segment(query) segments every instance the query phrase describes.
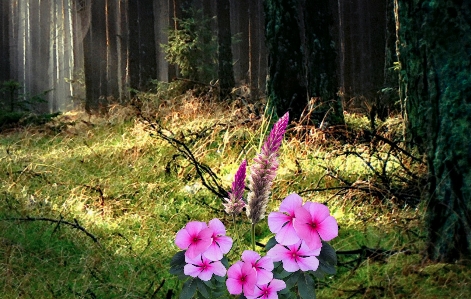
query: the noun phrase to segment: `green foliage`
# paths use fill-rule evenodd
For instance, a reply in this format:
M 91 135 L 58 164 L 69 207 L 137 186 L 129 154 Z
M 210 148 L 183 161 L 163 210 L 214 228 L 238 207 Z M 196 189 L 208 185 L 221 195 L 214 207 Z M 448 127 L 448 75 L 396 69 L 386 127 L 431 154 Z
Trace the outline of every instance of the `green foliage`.
M 217 40 L 211 29 L 211 23 L 213 19 L 204 16 L 202 10 L 189 9 L 188 13 L 189 17 L 185 19 L 178 19 L 174 20 L 178 23 L 178 28 L 169 30 L 169 39 L 168 44 L 162 44 L 161 46 L 166 54 L 166 58 L 169 63 L 177 65 L 180 73 L 186 79 L 207 83 L 217 78 Z
M 33 112 L 38 104 L 46 103 L 45 96 L 49 91 L 45 91 L 40 94 L 32 96 L 20 93 L 23 88 L 19 82 L 12 80 L 4 81 L 0 86 L 0 128 L 16 124 L 43 124 L 52 118 L 58 115 L 57 113 L 51 114 L 38 114 Z

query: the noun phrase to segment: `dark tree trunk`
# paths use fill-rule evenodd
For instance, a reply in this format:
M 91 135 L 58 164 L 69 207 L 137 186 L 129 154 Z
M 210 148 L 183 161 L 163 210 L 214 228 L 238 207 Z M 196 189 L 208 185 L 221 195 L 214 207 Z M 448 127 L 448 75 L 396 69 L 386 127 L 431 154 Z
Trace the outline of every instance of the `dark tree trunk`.
M 471 82 L 471 2 L 467 1 L 396 0 L 398 39 L 398 54 L 401 65 L 401 92 L 406 98 L 407 124 L 410 140 L 418 144 L 427 157 L 429 177 L 428 203 L 427 207 L 428 243 L 428 255 L 432 260 L 450 262 L 463 258 L 469 259 L 471 255 Z
M 106 69 L 108 85 L 107 86 L 107 95 L 112 97 L 113 100 L 117 100 L 119 97 L 118 74 L 118 50 L 117 45 L 118 33 L 118 26 L 117 19 L 118 15 L 117 11 L 119 7 L 116 0 L 106 0 L 106 27 L 107 55 L 107 65 Z
M 91 2 L 90 8 L 88 7 L 90 15 L 90 24 L 89 29 L 84 39 L 84 65 L 86 92 L 86 96 L 85 109 L 88 111 L 97 111 L 104 108 L 106 105 L 107 87 L 107 76 L 106 72 L 107 66 L 106 28 L 105 18 L 106 0 L 96 0 Z
M 10 60 L 9 37 L 9 1 L 0 1 L 0 71 L 0 83 L 6 81 L 10 79 Z
M 230 19 L 230 0 L 217 0 L 218 40 L 218 72 L 220 91 L 220 99 L 224 99 L 228 97 L 235 85 L 232 58 L 231 40 Z
M 259 86 L 260 67 L 259 62 L 261 57 L 260 56 L 260 40 L 264 41 L 264 35 L 260 33 L 260 28 L 262 24 L 260 18 L 261 0 L 250 0 L 248 5 L 249 9 L 249 20 L 248 24 L 249 26 L 248 45 L 249 53 L 248 52 L 249 61 L 248 70 L 250 93 L 252 101 L 259 97 L 260 85 Z
M 152 79 L 156 79 L 157 75 L 157 70 L 155 44 L 154 23 L 153 4 L 153 0 L 141 0 L 137 1 L 128 1 L 129 39 L 129 52 L 130 82 L 131 88 L 142 90 L 150 88 Z
M 269 54 L 269 75 L 267 85 L 268 96 L 277 114 L 282 116 L 286 111 L 290 111 L 290 117 L 299 120 L 304 110 L 311 98 L 315 98 L 317 108 L 311 116 L 313 121 L 318 124 L 325 120 L 332 124 L 344 123 L 340 100 L 337 95 L 338 87 L 335 64 L 335 50 L 332 45 L 332 37 L 330 33 L 332 22 L 332 17 L 327 0 L 266 0 L 265 5 L 267 46 Z

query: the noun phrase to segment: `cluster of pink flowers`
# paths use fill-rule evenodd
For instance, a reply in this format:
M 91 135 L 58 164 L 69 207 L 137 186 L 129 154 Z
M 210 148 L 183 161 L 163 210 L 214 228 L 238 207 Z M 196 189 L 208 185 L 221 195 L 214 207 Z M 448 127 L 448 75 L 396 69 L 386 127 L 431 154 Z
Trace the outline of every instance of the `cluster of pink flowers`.
M 211 280 L 214 275 L 223 277 L 227 275 L 226 285 L 228 292 L 232 295 L 242 294 L 248 299 L 278 299 L 277 292 L 286 288 L 286 283 L 279 279 L 274 278 L 273 271 L 275 267 L 274 262 L 282 261 L 283 269 L 288 272 L 305 271 L 316 271 L 319 266 L 319 257 L 322 247 L 322 241 L 330 241 L 338 235 L 338 227 L 337 222 L 325 205 L 309 201 L 304 203 L 302 198 L 297 193 L 292 193 L 283 200 L 278 211 L 270 213 L 268 217 L 268 225 L 271 232 L 275 234 L 276 245 L 269 249 L 265 257 L 261 257 L 256 251 L 246 250 L 242 253 L 241 260 L 236 262 L 226 270 L 221 261 L 230 250 L 233 243 L 232 239 L 226 235 L 226 231 L 222 222 L 218 218 L 213 219 L 208 223 L 197 221 L 190 222 L 182 229 L 177 232 L 175 242 L 178 247 L 184 251 L 185 264 L 181 259 L 181 266 L 185 275 L 207 281 Z M 236 174 L 232 186 L 224 205 L 226 213 L 233 216 L 240 214 L 244 207 L 252 224 L 252 249 L 255 249 L 255 233 L 254 226 L 264 217 L 272 184 L 278 167 L 278 153 L 289 119 L 287 112 L 274 126 L 268 137 L 263 144 L 261 152 L 254 160 L 249 179 L 247 203 L 243 198 L 245 183 L 247 163 L 244 159 Z
M 213 274 L 220 276 L 226 276 L 226 269 L 221 262 L 222 257 L 229 252 L 233 243 L 232 238 L 226 236 L 225 226 L 219 219 L 215 218 L 208 223 L 196 221 L 189 222 L 185 227 L 177 232 L 175 243 L 180 249 L 185 250 L 185 262 L 187 263 L 184 268 L 184 274 L 194 277 L 198 277 L 202 280 L 207 281 L 211 279 Z
M 228 270 L 228 277 L 226 284 L 229 294 L 236 295 L 243 293 L 245 297 L 249 299 L 262 298 L 277 298 L 276 292 L 284 289 L 286 285 L 284 281 L 278 279 L 274 279 L 272 272 L 274 268 L 273 260 L 268 257 L 262 257 L 254 251 L 249 250 L 245 250 L 242 255 L 242 259 L 231 266 Z
M 319 265 L 318 259 L 322 246 L 321 240 L 329 241 L 338 235 L 338 226 L 335 218 L 331 216 L 328 208 L 323 204 L 312 202 L 303 203 L 302 199 L 297 193 L 292 193 L 283 200 L 278 211 L 270 213 L 268 217 L 269 229 L 275 234 L 275 238 L 278 243 L 268 251 L 266 257 L 261 257 L 257 252 L 249 250 L 244 251 L 240 260 L 233 264 L 227 271 L 226 285 L 230 294 L 235 295 L 242 294 L 249 299 L 254 298 L 278 298 L 276 293 L 286 287 L 285 281 L 273 278 L 274 262 L 282 261 L 283 267 L 287 272 L 306 271 L 316 271 Z M 219 219 L 215 218 L 208 223 L 196 221 L 189 222 L 186 226 L 177 233 L 175 243 L 180 249 L 185 250 L 185 261 L 184 274 L 207 281 L 211 279 L 213 274 L 220 276 L 226 276 L 226 269 L 221 262 L 222 257 L 229 252 L 232 246 L 232 239 L 226 235 L 225 227 Z
M 268 215 L 268 224 L 270 231 L 276 234 L 275 239 L 279 243 L 267 252 L 267 255 L 275 261 L 282 261 L 284 269 L 289 272 L 294 272 L 298 270 L 306 271 L 310 270 L 314 271 L 318 268 L 319 262 L 316 257 L 320 254 L 322 245 L 321 240 L 330 241 L 338 235 L 338 227 L 336 219 L 331 216 L 328 208 L 323 204 L 312 202 L 307 202 L 303 204 L 302 198 L 296 193 L 292 193 L 286 197 L 280 205 L 279 212 L 273 212 Z

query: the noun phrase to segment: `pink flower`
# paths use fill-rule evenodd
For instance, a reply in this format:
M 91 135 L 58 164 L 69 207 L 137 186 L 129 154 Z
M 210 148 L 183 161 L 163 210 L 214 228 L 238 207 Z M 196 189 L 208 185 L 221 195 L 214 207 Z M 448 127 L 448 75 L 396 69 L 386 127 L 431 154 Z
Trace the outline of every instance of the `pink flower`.
M 193 221 L 188 223 L 185 227 L 177 232 L 175 240 L 175 244 L 182 250 L 186 250 L 185 255 L 192 259 L 196 257 L 206 251 L 211 244 L 212 240 L 213 230 L 210 228 L 208 228 L 206 222 Z
M 242 198 L 245 188 L 246 167 L 247 163 L 245 159 L 239 167 L 235 175 L 231 190 L 228 194 L 228 198 L 223 198 L 227 203 L 223 204 L 225 208 L 226 213 L 230 215 L 236 215 L 240 213 L 245 206 L 245 203 Z
M 203 255 L 210 260 L 214 261 L 218 261 L 222 259 L 224 254 L 228 253 L 231 249 L 233 241 L 231 237 L 225 236 L 226 232 L 224 225 L 219 219 L 215 218 L 209 222 L 209 227 L 212 231 L 212 242 L 210 246 L 203 252 Z
M 226 272 L 226 269 L 223 264 L 219 261 L 212 261 L 201 255 L 200 255 L 193 259 L 185 255 L 185 261 L 188 264 L 184 266 L 184 274 L 194 277 L 198 277 L 202 280 L 206 281 L 210 280 L 213 274 L 220 276 L 225 276 Z
M 300 239 L 295 230 L 293 225 L 293 221 L 295 217 L 295 210 L 300 207 L 302 207 L 303 201 L 301 197 L 297 193 L 292 193 L 285 198 L 280 205 L 279 212 L 273 212 L 269 214 L 268 219 L 268 224 L 270 231 L 276 234 L 275 238 L 277 242 L 283 245 L 291 245 L 297 243 Z
M 245 296 L 249 299 L 278 299 L 278 297 L 277 292 L 286 288 L 286 285 L 284 281 L 276 279 L 273 279 L 272 281 L 267 284 L 259 285 L 257 284 L 255 288 L 254 294 L 250 296 Z
M 255 270 L 250 263 L 245 263 L 241 261 L 238 261 L 227 270 L 227 274 L 228 278 L 226 281 L 226 285 L 229 293 L 233 295 L 237 295 L 242 293 L 246 296 L 253 295 L 255 286 L 257 279 L 257 274 Z
M 314 249 L 321 248 L 322 244 L 321 239 L 325 241 L 330 241 L 338 235 L 338 224 L 334 217 L 331 216 L 329 210 L 325 205 L 318 203 L 306 203 L 303 207 L 297 208 L 295 212 L 296 217 L 294 221 L 294 228 L 296 231 L 298 236 L 305 241 L 309 248 Z
M 267 256 L 271 257 L 275 261 L 282 261 L 284 269 L 288 272 L 295 272 L 299 270 L 306 271 L 310 270 L 314 271 L 318 268 L 319 262 L 317 258 L 316 258 L 320 253 L 321 248 L 313 250 L 308 247 L 302 240 L 297 243 L 292 245 L 286 245 L 288 246 L 277 244 L 271 249 L 267 252 Z
M 242 254 L 241 260 L 245 263 L 250 263 L 255 270 L 257 274 L 257 285 L 263 285 L 269 283 L 273 278 L 273 274 L 272 272 L 274 268 L 273 260 L 268 257 L 261 257 L 257 252 L 249 250 L 245 250 Z

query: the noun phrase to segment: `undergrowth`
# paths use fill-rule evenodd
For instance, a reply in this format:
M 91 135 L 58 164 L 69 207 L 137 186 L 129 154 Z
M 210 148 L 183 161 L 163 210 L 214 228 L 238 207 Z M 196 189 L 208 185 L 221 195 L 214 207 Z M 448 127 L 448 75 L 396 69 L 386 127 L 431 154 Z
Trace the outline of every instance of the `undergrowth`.
M 245 158 L 249 161 L 258 151 L 272 120 L 238 102 L 220 104 L 187 95 L 157 104 L 144 101 L 128 107 L 112 106 L 107 116 L 99 117 L 76 111 L 57 116 L 45 125 L 16 128 L 3 132 L 0 141 L 0 292 L 3 298 L 177 298 L 181 283 L 168 273 L 170 257 L 178 250 L 174 244 L 175 233 L 190 220 L 208 221 L 216 216 L 223 221 L 230 235 L 237 235 L 241 241 L 236 242 L 229 258 L 236 257 L 249 245 L 249 223 L 245 217 L 239 217 L 234 225 L 223 211 L 222 200 L 203 184 L 203 179 L 227 191 L 240 161 Z M 370 132 L 367 118 L 346 114 L 347 127 L 320 129 L 302 122 L 290 126 L 281 149 L 280 166 L 268 210 L 275 210 L 282 199 L 292 192 L 296 192 L 306 199 L 327 204 L 340 225 L 339 236 L 331 243 L 338 253 L 339 262 L 337 274 L 317 282 L 318 298 L 468 298 L 471 293 L 471 271 L 459 265 L 430 263 L 422 258 L 425 234 L 423 223 L 424 206 L 420 200 L 424 167 L 415 154 L 402 151 L 400 119 L 377 124 L 375 132 Z M 215 174 L 212 182 L 205 172 L 200 176 L 195 170 L 195 161 L 209 168 Z M 261 246 L 271 237 L 266 225 L 258 226 Z M 194 160 L 182 151 L 178 142 L 186 146 Z

